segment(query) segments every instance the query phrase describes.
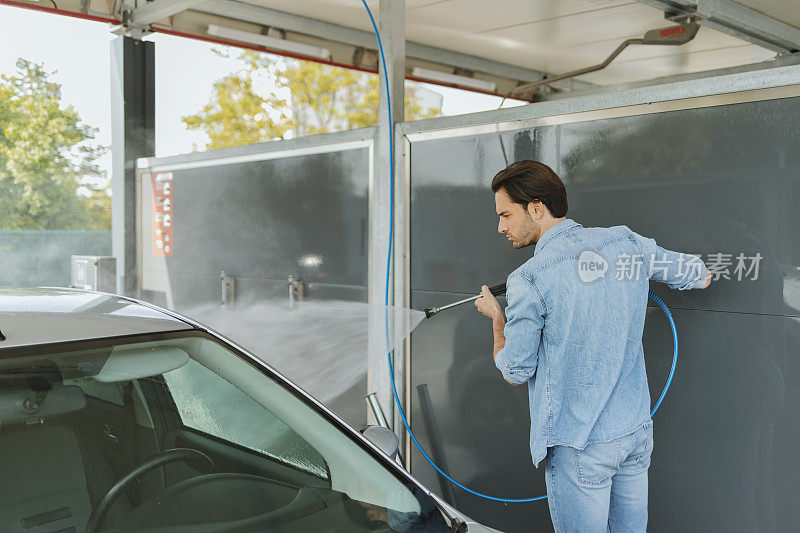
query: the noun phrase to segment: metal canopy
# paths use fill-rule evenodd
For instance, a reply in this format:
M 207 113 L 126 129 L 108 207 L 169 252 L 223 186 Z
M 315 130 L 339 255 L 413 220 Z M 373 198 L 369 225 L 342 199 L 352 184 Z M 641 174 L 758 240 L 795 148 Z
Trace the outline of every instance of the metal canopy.
M 485 91 L 505 94 L 517 85 L 601 62 L 624 40 L 642 37 L 647 30 L 668 26 L 671 21 L 693 16 L 702 27 L 695 41 L 680 47 L 653 46 L 628 49 L 604 70 L 553 85 L 558 91 L 622 84 L 760 62 L 800 49 L 800 3 L 790 0 L 573 0 L 406 0 L 406 73 L 410 76 L 416 67 L 493 82 L 497 88 Z M 263 34 L 328 50 L 330 63 L 371 70 L 377 67 L 374 39 L 360 0 L 187 0 L 59 0 L 59 12 L 124 22 L 133 36 L 148 29 L 214 40 L 207 31 L 210 24 L 257 34 Z M 34 0 L 0 0 L 2 4 L 20 5 L 47 11 L 43 4 Z M 370 7 L 377 13 L 378 0 L 369 0 Z M 244 40 L 234 44 L 249 45 Z
M 202 0 L 154 0 L 130 11 L 129 15 L 131 24 L 145 27 L 158 21 L 184 11 L 202 3 Z

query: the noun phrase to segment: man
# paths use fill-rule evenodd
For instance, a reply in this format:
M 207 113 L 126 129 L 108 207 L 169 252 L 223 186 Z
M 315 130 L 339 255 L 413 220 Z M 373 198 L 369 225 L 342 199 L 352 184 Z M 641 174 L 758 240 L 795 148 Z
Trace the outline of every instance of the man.
M 505 313 L 485 285 L 475 304 L 479 311 L 492 319 L 494 339 L 494 362 L 506 381 L 514 385 L 528 383 L 531 419 L 530 447 L 535 467 L 545 458 L 547 495 L 552 522 L 557 532 L 645 532 L 647 523 L 648 482 L 647 475 L 653 444 L 653 428 L 642 341 L 650 278 L 681 290 L 708 287 L 712 276 L 699 257 L 666 250 L 624 226 L 585 228 L 567 217 L 567 196 L 563 182 L 550 167 L 535 161 L 518 161 L 497 174 L 492 181 L 500 232 L 517 248 L 535 245 L 534 256 L 508 276 Z

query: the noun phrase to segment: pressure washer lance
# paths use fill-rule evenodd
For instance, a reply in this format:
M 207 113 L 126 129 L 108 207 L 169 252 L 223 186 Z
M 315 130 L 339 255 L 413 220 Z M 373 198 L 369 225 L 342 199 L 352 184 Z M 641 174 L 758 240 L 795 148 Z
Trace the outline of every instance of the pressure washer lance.
M 479 294 L 441 307 L 434 307 L 425 309 L 426 318 L 429 318 L 441 311 L 466 303 L 473 301 L 481 297 L 483 294 Z M 488 288 L 492 295 L 498 296 L 506 293 L 506 284 L 504 283 Z

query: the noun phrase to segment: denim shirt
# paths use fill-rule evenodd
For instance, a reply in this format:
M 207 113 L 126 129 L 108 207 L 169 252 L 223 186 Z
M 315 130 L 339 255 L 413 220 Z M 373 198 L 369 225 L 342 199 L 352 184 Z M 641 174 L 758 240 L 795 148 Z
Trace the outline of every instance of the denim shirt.
M 650 279 L 665 283 L 671 288 L 683 290 L 703 287 L 707 272 L 705 264 L 696 256 L 665 250 L 652 239 L 641 236 L 624 226 L 586 228 L 571 219 L 565 219 L 548 229 L 537 242 L 533 257 L 510 274 L 507 280 L 505 344 L 495 357 L 495 364 L 509 383 L 528 384 L 531 421 L 530 448 L 535 467 L 546 456 L 547 448 L 559 445 L 582 449 L 588 444 L 609 441 L 633 432 L 650 420 L 650 401 L 642 343 L 642 338 Z

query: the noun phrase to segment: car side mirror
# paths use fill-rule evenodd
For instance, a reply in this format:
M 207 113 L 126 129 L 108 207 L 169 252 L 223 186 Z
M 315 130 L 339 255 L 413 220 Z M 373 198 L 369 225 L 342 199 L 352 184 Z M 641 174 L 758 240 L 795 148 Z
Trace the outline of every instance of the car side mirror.
M 367 439 L 393 460 L 396 460 L 399 450 L 399 440 L 396 434 L 389 429 L 381 426 L 373 425 L 368 425 L 360 431 Z

